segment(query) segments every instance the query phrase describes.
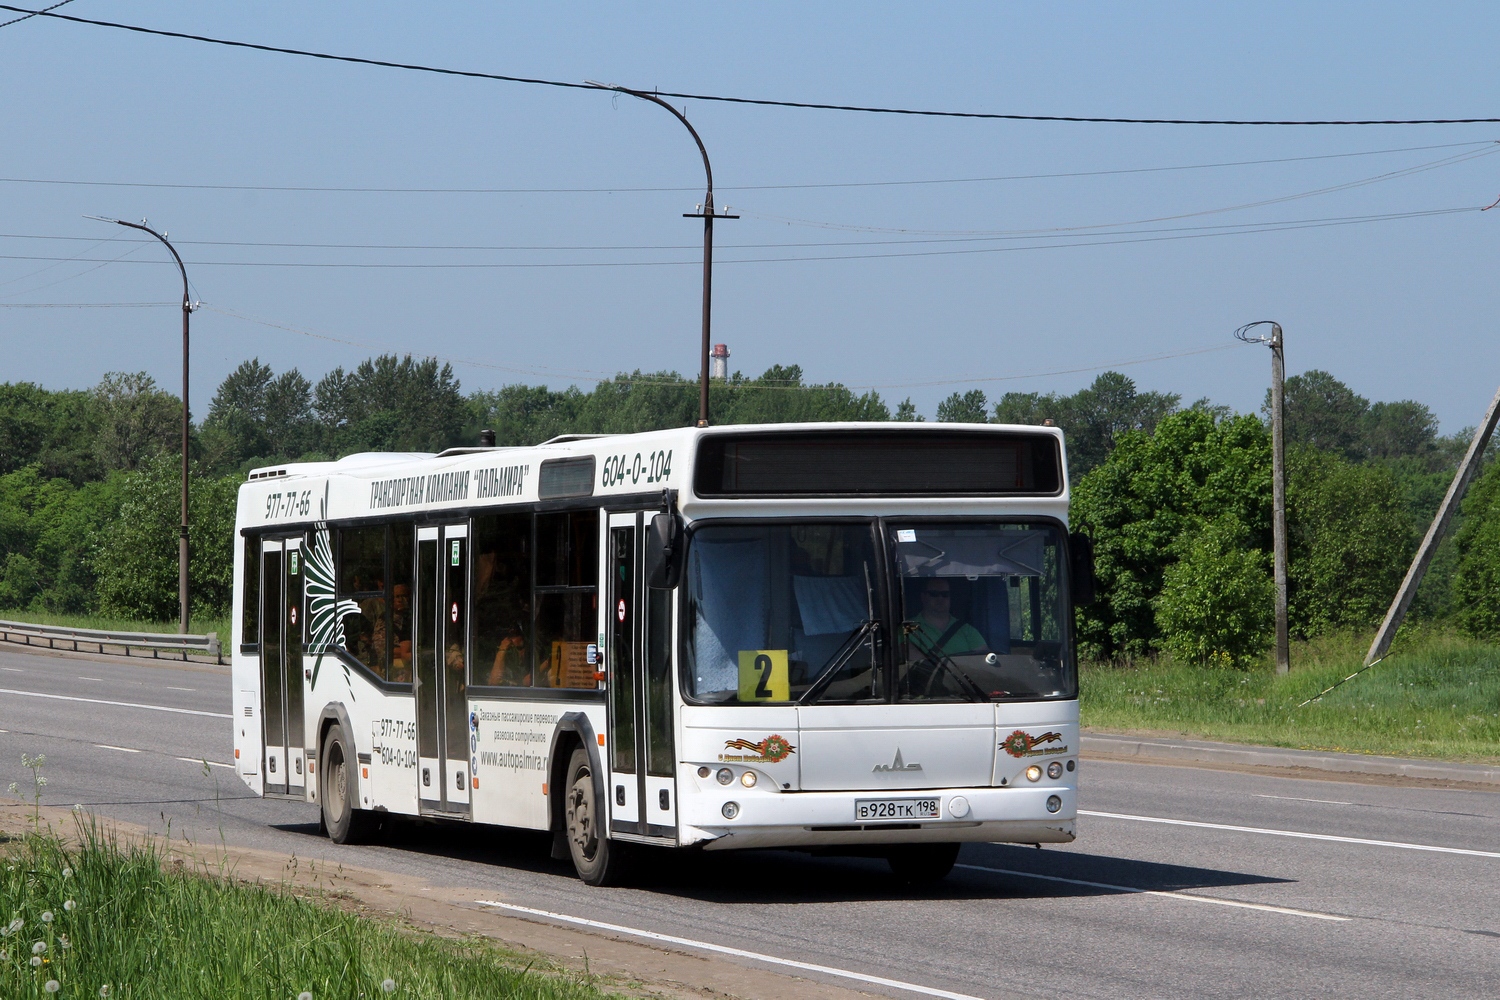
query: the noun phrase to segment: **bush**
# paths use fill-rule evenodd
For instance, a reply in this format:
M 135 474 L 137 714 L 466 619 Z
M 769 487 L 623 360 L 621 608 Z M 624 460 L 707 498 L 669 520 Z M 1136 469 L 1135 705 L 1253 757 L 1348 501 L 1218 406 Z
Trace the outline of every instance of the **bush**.
M 1183 557 L 1165 571 L 1162 590 L 1154 605 L 1161 647 L 1182 661 L 1243 666 L 1269 648 L 1274 624 L 1274 584 L 1266 552 L 1245 546 L 1247 530 L 1230 517 L 1211 523 L 1190 540 Z
M 104 614 L 142 620 L 169 620 L 178 617 L 178 543 L 180 520 L 180 467 L 176 458 L 164 456 L 148 463 L 142 471 L 122 476 L 120 514 L 102 534 L 95 561 L 99 568 L 98 608 Z M 193 615 L 223 615 L 231 602 L 235 504 L 239 482 L 238 477 L 207 477 L 189 474 L 189 579 Z
M 1459 628 L 1470 636 L 1492 640 L 1500 637 L 1500 463 L 1491 465 L 1470 487 L 1462 506 L 1463 524 L 1456 536 L 1458 564 L 1453 586 L 1453 602 L 1457 609 L 1455 617 Z

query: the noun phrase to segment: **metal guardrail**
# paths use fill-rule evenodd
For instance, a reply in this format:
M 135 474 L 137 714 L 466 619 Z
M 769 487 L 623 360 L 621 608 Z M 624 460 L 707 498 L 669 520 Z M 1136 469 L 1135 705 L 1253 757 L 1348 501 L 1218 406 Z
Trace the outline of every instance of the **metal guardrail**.
M 70 649 L 74 651 L 89 651 L 89 647 L 97 647 L 97 652 L 104 653 L 107 647 L 121 648 L 128 657 L 134 650 L 149 650 L 153 658 L 160 658 L 163 652 L 180 653 L 181 659 L 187 661 L 189 651 L 212 656 L 222 666 L 222 648 L 216 633 L 194 634 L 108 631 L 0 620 L 0 641 L 57 649 Z

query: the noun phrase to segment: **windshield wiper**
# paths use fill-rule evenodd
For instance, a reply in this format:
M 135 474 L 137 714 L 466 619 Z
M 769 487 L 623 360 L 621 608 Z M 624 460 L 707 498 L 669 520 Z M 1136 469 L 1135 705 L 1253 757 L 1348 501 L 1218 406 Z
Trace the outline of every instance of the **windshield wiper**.
M 989 702 L 990 698 L 977 682 L 952 659 L 951 655 L 935 645 L 927 650 L 919 665 L 930 665 L 932 674 L 928 682 L 929 689 L 940 671 L 946 671 L 956 678 L 973 700 L 981 702 Z M 903 622 L 903 628 L 920 647 L 921 643 L 912 633 L 916 632 L 917 622 Z
M 876 618 L 868 618 L 859 623 L 858 627 L 841 646 L 802 696 L 798 699 L 797 704 L 807 704 L 822 694 L 836 674 L 861 646 L 863 639 L 879 630 L 880 624 Z

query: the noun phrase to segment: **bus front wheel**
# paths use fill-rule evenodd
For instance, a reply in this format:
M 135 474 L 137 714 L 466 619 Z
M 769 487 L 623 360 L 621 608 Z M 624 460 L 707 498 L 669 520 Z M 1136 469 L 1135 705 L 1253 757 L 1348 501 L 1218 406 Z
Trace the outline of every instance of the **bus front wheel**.
M 609 840 L 606 835 L 603 803 L 597 800 L 594 782 L 593 767 L 586 749 L 579 747 L 573 751 L 568 764 L 564 809 L 567 839 L 570 855 L 579 878 L 591 886 L 619 885 L 625 869 L 625 846 L 619 842 Z
M 330 839 L 337 844 L 358 843 L 366 833 L 369 817 L 366 811 L 355 808 L 354 797 L 357 785 L 353 769 L 359 765 L 350 741 L 338 723 L 329 729 L 324 741 L 319 777 L 321 808 L 323 823 Z
M 892 846 L 887 852 L 887 860 L 894 875 L 901 881 L 912 884 L 930 884 L 944 879 L 951 871 L 955 863 L 960 847 L 959 843 L 930 843 Z

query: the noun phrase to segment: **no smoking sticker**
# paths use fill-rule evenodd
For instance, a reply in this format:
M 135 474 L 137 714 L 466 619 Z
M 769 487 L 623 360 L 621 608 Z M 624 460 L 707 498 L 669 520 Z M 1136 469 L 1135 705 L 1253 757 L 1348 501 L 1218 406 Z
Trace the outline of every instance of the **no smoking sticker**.
M 617 604 L 617 618 L 619 622 L 624 623 L 626 616 L 626 602 L 622 597 Z
M 290 623 L 295 626 L 297 624 L 298 616 L 297 606 L 293 605 L 290 609 Z
M 453 623 L 457 623 L 459 616 L 459 606 L 457 602 L 451 604 L 450 613 L 450 618 Z

